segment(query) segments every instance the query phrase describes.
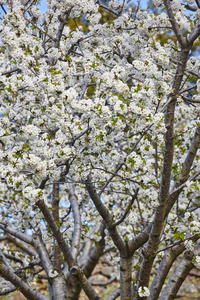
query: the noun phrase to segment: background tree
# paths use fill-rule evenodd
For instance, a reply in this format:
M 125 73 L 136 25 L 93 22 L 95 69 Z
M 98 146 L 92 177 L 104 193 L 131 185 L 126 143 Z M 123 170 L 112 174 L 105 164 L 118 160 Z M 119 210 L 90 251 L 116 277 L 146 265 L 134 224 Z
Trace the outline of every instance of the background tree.
M 154 1 L 161 13 L 154 14 L 139 8 L 133 9 L 128 6 L 130 1 L 58 0 L 47 0 L 48 10 L 43 17 L 37 6 L 38 1 L 1 1 L 2 17 L 0 29 L 1 34 L 0 131 L 1 222 L 1 250 L 0 254 L 1 296 L 18 288 L 28 299 L 48 299 L 32 287 L 39 274 L 44 269 L 48 283 L 50 299 L 78 299 L 82 288 L 90 300 L 99 298 L 89 279 L 101 256 L 108 255 L 112 264 L 118 267 L 120 278 L 119 287 L 108 299 L 115 299 L 120 295 L 120 300 L 141 299 L 172 299 L 193 267 L 199 267 L 200 261 L 198 250 L 200 227 L 198 207 L 200 199 L 198 178 L 200 173 L 199 164 L 200 127 L 199 118 L 199 60 L 192 52 L 200 34 L 199 17 L 200 5 L 199 0 L 182 3 L 176 0 Z M 165 287 L 164 283 L 173 264 L 178 259 L 178 264 Z M 158 38 L 162 35 L 168 37 L 164 42 Z M 154 274 L 153 280 L 150 285 L 150 274 Z

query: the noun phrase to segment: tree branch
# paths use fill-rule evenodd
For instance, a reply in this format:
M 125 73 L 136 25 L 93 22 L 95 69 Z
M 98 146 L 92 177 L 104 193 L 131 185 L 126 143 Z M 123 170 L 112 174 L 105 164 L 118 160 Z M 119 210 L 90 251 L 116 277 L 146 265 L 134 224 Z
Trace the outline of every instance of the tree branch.
M 124 215 L 122 216 L 120 220 L 116 221 L 113 225 L 113 226 L 117 226 L 123 222 L 128 214 L 133 204 L 133 203 L 137 196 L 139 189 L 138 187 L 135 193 L 132 197 L 131 201 L 130 201 L 128 206 L 125 211 Z
M 184 187 L 184 183 L 185 183 L 189 176 L 190 171 L 200 145 L 200 127 L 196 129 L 196 130 L 192 141 L 186 158 L 183 165 L 182 169 L 182 173 L 178 181 L 174 186 L 171 192 L 170 197 L 168 201 L 165 217 L 168 215 L 176 200 L 177 200 L 182 188 Z
M 33 242 L 32 237 L 20 232 L 15 230 L 1 222 L 0 224 L 0 228 L 11 235 L 12 235 L 25 242 L 29 244 L 33 245 Z
M 15 288 L 12 284 L 13 287 L 8 288 L 7 290 L 1 291 L 0 292 L 0 296 L 8 295 L 9 294 L 15 291 L 16 291 L 16 286 Z
M 42 294 L 31 287 L 27 284 L 19 277 L 15 274 L 13 269 L 12 268 L 5 265 L 4 263 L 2 254 L 0 254 L 0 273 L 2 277 L 6 280 L 10 281 L 15 287 L 19 289 L 26 298 L 34 300 L 47 300 L 49 299 Z
M 141 266 L 139 282 L 139 287 L 149 286 L 150 275 L 153 263 L 156 256 L 157 249 L 160 241 L 160 237 L 162 233 L 163 224 L 165 217 L 166 209 L 168 201 L 170 195 L 169 192 L 171 180 L 172 165 L 174 153 L 174 115 L 177 95 L 180 87 L 186 66 L 189 54 L 189 50 L 186 46 L 186 49 L 182 49 L 180 54 L 179 61 L 173 83 L 172 88 L 172 93 L 168 94 L 168 99 L 172 98 L 168 102 L 165 117 L 165 125 L 166 129 L 165 138 L 165 145 L 163 165 L 162 174 L 161 185 L 158 198 L 159 202 L 159 205 L 156 210 L 148 242 L 146 246 L 143 251 L 143 261 Z M 165 0 L 165 3 L 168 3 L 168 0 Z M 137 299 L 140 299 L 139 295 Z
M 200 7 L 200 0 L 195 0 L 195 1 L 197 5 L 199 9 Z
M 99 4 L 99 7 L 103 8 L 115 15 L 117 16 L 121 15 L 116 11 L 114 10 L 110 7 L 108 7 L 108 6 L 101 3 L 99 2 L 101 1 L 96 2 Z
M 149 300 L 154 300 L 158 299 L 159 295 L 164 283 L 169 271 L 170 270 L 173 263 L 178 256 L 183 252 L 185 248 L 184 244 L 181 244 L 167 250 L 164 255 L 163 259 L 162 259 L 158 269 L 157 270 L 155 276 L 151 285 L 150 292 L 150 296 Z
M 126 158 L 123 159 L 125 160 L 121 163 L 119 165 L 116 169 L 115 171 L 109 179 L 104 185 L 101 189 L 99 193 L 100 196 L 104 190 L 112 180 L 117 174 L 119 170 L 123 167 L 125 163 L 128 158 L 128 154 L 129 156 L 136 148 L 140 142 L 143 138 L 144 136 L 153 125 L 152 123 L 151 125 L 147 126 L 141 134 L 140 138 L 137 141 L 134 145 L 130 150 L 128 153 Z
M 68 184 L 68 191 L 69 199 L 73 214 L 74 222 L 74 227 L 72 243 L 71 248 L 71 253 L 75 260 L 77 260 L 77 257 L 79 253 L 80 240 L 81 234 L 81 219 L 78 201 L 77 202 L 77 197 L 75 194 L 74 188 L 73 184 Z
M 189 44 L 192 45 L 195 40 L 199 37 L 200 33 L 200 20 L 198 20 L 196 25 L 192 31 L 187 38 Z
M 164 289 L 159 299 L 162 300 L 167 300 L 174 299 L 180 287 L 187 276 L 193 267 L 193 263 L 192 262 L 193 256 L 194 256 L 192 251 L 186 251 L 184 255 L 179 264 L 175 270 L 172 276 Z
M 53 266 L 49 258 L 49 255 L 47 251 L 43 241 L 42 239 L 41 232 L 38 231 L 38 233 L 35 233 L 33 237 L 34 245 L 37 250 L 37 252 L 42 263 L 42 265 L 46 272 L 47 276 L 49 276 L 50 271 L 53 270 Z
M 56 239 L 60 248 L 69 267 L 70 271 L 71 274 L 76 277 L 76 278 L 80 284 L 86 294 L 90 300 L 95 300 L 99 299 L 99 298 L 95 291 L 89 283 L 85 276 L 83 272 L 77 265 L 74 260 L 69 248 L 63 237 L 63 235 L 60 231 L 59 227 L 56 224 L 47 206 L 44 202 L 43 200 L 39 200 L 35 203 L 39 208 L 43 214 L 48 225 L 52 231 L 54 236 Z
M 15 244 L 17 246 L 23 251 L 31 256 L 35 256 L 35 257 L 37 256 L 37 252 L 31 247 L 25 243 L 21 240 L 9 234 L 6 236 L 7 240 L 8 240 Z
M 186 40 L 185 39 L 182 35 L 180 30 L 179 29 L 178 23 L 177 23 L 175 18 L 171 7 L 170 0 L 164 0 L 164 4 L 168 14 L 169 20 L 172 26 L 174 32 L 176 36 L 178 41 L 183 48 L 187 46 Z
M 105 246 L 105 236 L 104 229 L 105 231 L 105 226 L 104 222 L 102 222 L 100 230 L 101 238 L 97 245 L 94 247 L 89 256 L 84 264 L 83 269 L 84 273 L 88 279 L 91 274 L 97 264 L 99 260 L 99 259 L 103 253 Z
M 60 22 L 58 30 L 56 37 L 56 41 L 55 42 L 54 47 L 58 48 L 59 46 L 62 35 L 64 28 L 68 21 L 70 13 L 73 7 L 73 6 L 69 9 L 59 18 Z
M 60 220 L 59 217 L 59 201 L 60 203 L 59 194 L 59 184 L 57 183 L 53 183 L 53 195 L 52 200 L 53 216 L 54 220 L 58 225 Z M 61 272 L 61 262 L 62 264 L 61 256 L 61 252 L 58 246 L 55 237 L 54 239 L 54 269 L 59 272 Z
M 111 294 L 107 300 L 113 300 L 117 299 L 120 295 L 120 288 L 116 288 L 118 289 L 115 289 L 113 293 Z
M 108 209 L 106 207 L 102 202 L 93 185 L 91 180 L 91 176 L 88 176 L 87 180 L 85 182 L 86 187 L 93 202 L 97 210 L 101 216 L 105 223 L 111 237 L 114 243 L 119 250 L 120 251 L 124 251 L 125 245 L 125 244 L 117 230 L 115 226 L 112 225 L 114 225 L 113 218 L 110 213 Z
M 105 281 L 99 282 L 101 281 L 90 281 L 90 284 L 93 286 L 103 286 L 103 287 L 107 286 L 107 285 L 112 283 L 112 282 L 116 281 L 116 276 L 114 276 L 109 279 Z

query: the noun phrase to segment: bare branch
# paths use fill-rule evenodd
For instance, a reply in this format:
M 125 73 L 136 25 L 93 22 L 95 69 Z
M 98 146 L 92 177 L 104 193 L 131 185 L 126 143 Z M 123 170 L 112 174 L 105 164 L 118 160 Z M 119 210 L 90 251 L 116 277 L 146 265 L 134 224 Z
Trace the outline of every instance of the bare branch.
M 90 254 L 87 258 L 86 262 L 84 264 L 83 271 L 87 278 L 92 274 L 92 272 L 97 264 L 99 260 L 99 259 L 103 253 L 105 246 L 105 234 L 104 229 L 105 231 L 105 226 L 104 222 L 102 222 L 100 230 L 101 239 L 100 240 L 97 244 L 93 249 Z
M 9 294 L 15 291 L 16 291 L 16 287 L 12 286 L 14 287 L 7 288 L 9 289 L 2 291 L 0 291 L 0 296 L 8 295 Z
M 60 22 L 58 30 L 56 37 L 56 38 L 55 42 L 54 47 L 58 48 L 59 46 L 63 31 L 65 26 L 68 22 L 69 16 L 71 11 L 73 7 L 73 6 L 69 9 L 59 18 Z
M 109 211 L 106 207 L 102 202 L 93 185 L 91 180 L 91 176 L 88 176 L 87 181 L 85 181 L 85 184 L 91 198 L 99 213 L 102 217 L 105 222 L 107 228 L 113 241 L 116 246 L 120 251 L 124 251 L 125 244 L 118 232 L 116 228 L 113 223 L 113 219 Z
M 180 30 L 179 29 L 178 23 L 177 23 L 172 10 L 170 1 L 168 0 L 164 0 L 164 4 L 168 14 L 169 20 L 172 26 L 174 32 L 180 44 L 183 48 L 187 46 L 186 40 L 185 39 L 182 35 Z
M 5 224 L 1 222 L 0 224 L 0 228 L 11 235 L 12 235 L 25 242 L 32 245 L 33 243 L 32 237 L 20 232 L 15 230 L 9 226 L 8 226 Z
M 93 286 L 103 286 L 103 287 L 107 286 L 107 285 L 112 283 L 112 282 L 116 281 L 116 276 L 114 276 L 109 279 L 105 281 L 100 282 L 98 281 L 90 281 L 90 284 Z
M 7 71 L 3 72 L 2 75 L 7 75 L 12 74 L 12 73 L 21 71 L 22 70 L 18 68 L 14 68 L 14 69 Z
M 8 240 L 12 242 L 19 247 L 23 251 L 31 256 L 35 256 L 35 257 L 37 256 L 37 252 L 31 247 L 25 243 L 21 240 L 9 234 L 6 237 Z
M 128 246 L 129 252 L 133 254 L 135 251 L 145 244 L 148 240 L 149 236 L 152 226 L 152 224 L 149 224 L 145 229 L 132 239 L 132 240 L 128 242 Z
M 189 103 L 200 103 L 200 98 L 199 100 L 197 99 L 193 99 L 188 97 L 182 96 L 181 96 L 183 100 Z
M 99 7 L 103 8 L 115 15 L 117 16 L 121 15 L 116 11 L 114 10 L 110 7 L 108 7 L 108 6 L 101 3 L 99 2 L 101 1 L 96 2 L 99 4 Z
M 189 10 L 194 12 L 197 11 L 198 7 L 194 5 L 193 6 L 188 4 L 184 4 L 185 8 Z
M 181 94 L 191 90 L 195 88 L 197 88 L 197 84 L 195 84 L 183 90 L 179 91 L 179 95 L 181 95 Z
M 179 180 L 174 186 L 171 192 L 170 197 L 168 201 L 166 212 L 165 216 L 167 216 L 173 206 L 179 195 L 181 191 L 184 186 L 184 184 L 188 178 L 189 176 L 190 171 L 200 145 L 200 127 L 196 129 L 196 130 L 192 141 L 186 158 L 183 165 L 182 172 L 182 173 Z M 192 181 L 199 174 L 195 174 L 193 179 L 193 175 L 191 178 Z M 181 188 L 178 187 L 182 186 L 181 187 Z
M 55 42 L 58 41 L 56 39 L 51 36 L 40 27 L 38 26 L 32 21 L 28 18 L 24 16 L 25 20 L 26 20 L 30 23 L 41 32 L 48 36 L 49 38 Z
M 120 295 L 120 288 L 118 288 L 115 290 L 114 291 L 109 297 L 107 300 L 113 300 L 117 299 Z
M 197 23 L 192 31 L 189 35 L 189 37 L 187 37 L 188 43 L 192 45 L 195 40 L 199 37 L 200 33 L 200 20 L 198 20 Z
M 54 220 L 58 225 L 60 220 L 59 215 L 59 201 L 60 203 L 59 194 L 59 184 L 57 183 L 53 183 L 53 191 L 52 202 L 53 216 Z M 54 269 L 58 271 L 59 272 L 61 272 L 61 262 L 62 264 L 61 256 L 61 252 L 58 246 L 55 237 L 54 240 Z
M 71 251 L 72 255 L 74 258 L 76 260 L 79 253 L 80 240 L 81 234 L 81 219 L 78 201 L 77 202 L 77 197 L 75 194 L 74 188 L 73 184 L 68 184 L 68 191 L 69 199 L 73 214 L 74 222 L 73 241 L 72 239 Z
M 184 256 L 181 260 L 179 264 L 175 270 L 172 276 L 163 291 L 159 299 L 162 300 L 167 300 L 172 299 L 172 296 L 174 299 L 180 287 L 187 276 L 193 267 L 192 259 L 193 257 L 194 256 L 192 251 L 188 251 L 186 252 L 185 252 Z
M 170 270 L 173 263 L 178 256 L 185 250 L 185 246 L 184 243 L 181 243 L 181 244 L 174 246 L 166 251 L 157 271 L 151 285 L 150 292 L 150 300 L 157 299 L 163 286 L 168 274 L 169 270 Z M 196 236 L 195 240 L 193 241 L 198 240 L 198 236 Z
M 3 259 L 2 254 L 0 254 L 0 273 L 2 277 L 6 280 L 10 281 L 13 285 L 21 291 L 26 298 L 34 300 L 47 300 L 49 299 L 42 294 L 31 287 L 27 284 L 19 277 L 15 274 L 13 269 L 12 268 L 5 265 Z
M 46 272 L 47 276 L 48 276 L 50 271 L 53 270 L 53 266 L 49 258 L 49 256 L 43 241 L 42 239 L 41 232 L 38 231 L 38 233 L 35 233 L 33 239 L 35 248 L 37 249 L 37 252 L 39 256 L 43 266 Z
M 84 291 L 90 300 L 98 300 L 99 298 L 95 291 L 89 283 L 84 274 L 82 270 L 78 267 L 73 258 L 69 247 L 65 241 L 63 237 L 63 235 L 60 231 L 59 227 L 56 224 L 48 208 L 44 202 L 43 200 L 40 200 L 36 202 L 36 204 L 44 215 L 45 219 L 53 233 L 63 254 L 66 261 L 69 267 L 71 274 L 76 277 Z
M 120 220 L 116 221 L 113 225 L 113 226 L 117 226 L 123 222 L 128 214 L 133 204 L 133 203 L 137 196 L 139 189 L 140 188 L 138 188 L 135 193 L 132 197 L 132 198 L 128 206 L 125 211 L 124 215 L 122 216 Z

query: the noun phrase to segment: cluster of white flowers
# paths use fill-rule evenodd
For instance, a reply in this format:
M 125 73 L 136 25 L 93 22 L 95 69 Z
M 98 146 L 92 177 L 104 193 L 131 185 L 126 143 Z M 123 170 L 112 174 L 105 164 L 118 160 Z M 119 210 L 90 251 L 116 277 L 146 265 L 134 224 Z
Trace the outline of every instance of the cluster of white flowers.
M 35 126 L 31 124 L 27 125 L 27 126 L 23 128 L 23 130 L 25 134 L 25 138 L 28 139 L 34 139 L 38 137 L 40 130 L 40 129 Z
M 196 268 L 200 269 L 200 256 L 195 256 L 194 260 L 194 264 Z
M 44 194 L 43 190 L 42 190 L 38 188 L 36 188 L 36 189 L 30 186 L 27 186 L 27 187 L 23 189 L 23 193 L 24 197 L 34 202 L 35 202 L 40 199 L 43 199 L 43 194 Z
M 186 250 L 193 251 L 194 249 L 194 245 L 192 241 L 193 240 L 188 240 L 184 241 L 184 244 L 186 248 Z
M 139 287 L 138 291 L 138 295 L 141 297 L 148 297 L 150 294 L 150 292 L 148 288 L 144 286 L 145 287 Z

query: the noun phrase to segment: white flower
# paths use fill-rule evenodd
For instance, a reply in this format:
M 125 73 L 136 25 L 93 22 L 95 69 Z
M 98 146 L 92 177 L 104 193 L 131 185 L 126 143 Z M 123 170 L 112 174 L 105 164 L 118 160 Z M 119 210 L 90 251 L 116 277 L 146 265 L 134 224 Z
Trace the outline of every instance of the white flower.
M 148 297 L 150 294 L 149 289 L 146 287 L 139 287 L 138 291 L 138 295 L 141 297 Z
M 196 256 L 195 259 L 195 260 L 194 264 L 196 268 L 200 269 L 200 256 Z
M 70 101 L 74 99 L 77 99 L 78 95 L 78 94 L 74 88 L 70 87 L 65 93 L 65 94 L 68 98 L 69 102 Z
M 184 244 L 187 250 L 189 251 L 193 251 L 194 247 L 192 240 L 188 240 L 184 241 Z
M 32 125 L 28 125 L 23 129 L 26 135 L 26 137 L 28 137 L 32 139 L 36 139 L 34 138 L 38 137 L 40 131 L 39 128 L 35 127 L 37 126 Z
M 23 193 L 24 197 L 30 200 L 35 201 L 40 200 L 38 199 L 43 199 L 44 194 L 43 190 L 39 189 L 40 188 L 35 189 L 29 186 L 25 188 L 24 187 Z
M 109 6 L 114 9 L 118 9 L 119 7 L 119 0 L 112 0 L 109 2 Z
M 57 277 L 59 273 L 55 270 L 50 270 L 48 276 L 51 278 L 53 278 Z

